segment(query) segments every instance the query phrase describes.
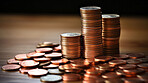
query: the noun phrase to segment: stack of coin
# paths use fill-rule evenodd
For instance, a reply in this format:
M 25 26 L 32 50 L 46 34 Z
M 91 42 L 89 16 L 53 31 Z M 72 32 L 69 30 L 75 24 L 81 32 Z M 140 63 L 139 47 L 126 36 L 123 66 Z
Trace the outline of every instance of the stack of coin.
M 116 14 L 103 14 L 102 17 L 102 34 L 103 46 L 104 54 L 106 55 L 119 56 L 119 45 L 120 31 L 120 16 Z
M 84 57 L 87 58 L 93 58 L 100 55 L 103 55 L 102 50 L 103 52 L 102 48 L 103 50 L 102 45 L 102 27 L 101 23 L 102 25 L 101 19 L 102 21 L 101 12 L 101 8 L 99 7 L 94 6 L 91 6 L 87 7 L 81 7 L 80 9 L 82 20 L 82 33 L 81 31 L 82 35 L 83 43 L 84 53 Z
M 81 54 L 81 46 L 80 42 L 81 44 L 80 40 L 81 34 L 79 33 L 65 33 L 61 34 L 61 43 L 62 53 L 64 57 L 70 59 L 79 58 Z

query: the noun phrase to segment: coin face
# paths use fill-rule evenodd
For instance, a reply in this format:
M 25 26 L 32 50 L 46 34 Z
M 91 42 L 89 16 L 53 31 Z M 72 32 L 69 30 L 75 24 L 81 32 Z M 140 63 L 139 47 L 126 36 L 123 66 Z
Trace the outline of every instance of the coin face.
M 19 72 L 23 74 L 28 74 L 28 71 L 34 69 L 32 68 L 21 68 L 20 67 Z
M 113 60 L 108 63 L 114 65 L 119 65 L 126 64 L 126 60 Z
M 27 57 L 32 58 L 42 57 L 46 54 L 45 53 L 41 53 L 31 52 L 32 53 L 29 53 L 28 52 Z
M 22 62 L 14 59 L 10 59 L 6 62 L 9 64 L 19 64 L 19 62 Z
M 81 36 L 81 34 L 79 33 L 65 33 L 61 34 L 61 36 L 66 37 L 72 37 Z
M 41 82 L 48 82 L 46 83 L 51 82 L 57 82 L 62 81 L 62 76 L 58 75 L 45 75 L 47 76 L 43 76 L 40 78 Z
M 15 64 L 9 64 L 7 65 L 2 66 L 2 70 L 8 71 L 17 70 L 22 66 Z
M 115 14 L 104 14 L 103 13 L 102 18 L 114 18 L 121 17 L 119 15 Z
M 51 60 L 51 58 L 34 58 L 35 61 L 40 62 L 46 62 Z
M 58 66 L 60 65 L 49 64 L 51 65 L 43 66 L 43 68 L 48 69 L 52 69 L 60 67 Z
M 15 59 L 18 60 L 25 60 L 29 58 L 25 55 L 27 54 L 19 54 L 15 56 Z
M 144 81 L 139 79 L 135 77 L 131 78 L 125 78 L 121 79 L 125 82 L 123 83 L 144 83 Z
M 31 69 L 33 70 L 29 70 L 28 73 L 29 76 L 42 76 L 47 74 L 49 72 L 47 70 L 43 69 Z
M 39 53 L 48 53 L 53 51 L 53 49 L 51 48 L 40 48 L 36 49 L 36 52 Z
M 85 10 L 96 10 L 101 9 L 101 7 L 93 6 L 89 6 L 85 7 L 81 7 L 80 9 Z
M 68 59 L 62 58 L 64 59 L 54 60 L 50 61 L 53 63 L 51 64 L 59 65 L 60 64 L 64 64 L 68 62 Z
M 58 53 L 54 52 L 50 54 L 46 54 L 43 56 L 50 58 L 55 58 L 62 57 L 62 53 Z
M 60 69 L 48 69 L 48 72 L 51 74 L 61 75 L 65 73 L 61 71 L 58 70 Z
M 81 80 L 82 77 L 80 76 L 82 75 L 70 73 L 68 74 L 64 74 L 63 77 L 63 81 L 77 81 Z
M 34 67 L 40 64 L 38 63 L 40 62 L 37 62 L 33 60 L 25 60 L 21 62 L 20 61 L 20 65 L 23 67 Z
M 122 65 L 118 67 L 121 69 L 132 69 L 136 68 L 136 65 L 132 64 L 125 64 L 127 65 Z
M 148 69 L 148 63 L 141 63 L 143 64 L 138 64 L 138 68 L 139 67 L 143 68 Z
M 135 59 L 129 59 L 128 58 L 127 63 L 132 64 L 137 64 L 141 63 L 141 60 Z
M 103 74 L 102 77 L 105 78 L 119 78 L 121 76 L 119 76 L 114 72 L 108 72 L 110 73 Z

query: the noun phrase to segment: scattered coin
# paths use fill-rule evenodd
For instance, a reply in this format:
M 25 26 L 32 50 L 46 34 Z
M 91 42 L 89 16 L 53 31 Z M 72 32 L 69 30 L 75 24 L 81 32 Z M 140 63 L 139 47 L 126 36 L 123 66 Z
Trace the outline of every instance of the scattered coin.
M 22 66 L 15 64 L 8 64 L 3 66 L 2 65 L 2 70 L 7 71 L 17 70 Z
M 19 64 L 20 61 L 14 59 L 10 59 L 6 62 L 9 64 Z
M 29 76 L 36 77 L 45 75 L 49 72 L 47 70 L 43 69 L 31 69 L 33 70 L 29 70 L 28 73 Z
M 40 62 L 37 62 L 33 60 L 25 60 L 21 62 L 20 61 L 20 65 L 23 67 L 34 67 L 40 64 L 38 63 Z
M 51 48 L 40 48 L 36 49 L 36 52 L 39 53 L 49 53 L 53 51 L 53 49 Z
M 30 59 L 25 55 L 27 54 L 17 54 L 15 57 L 16 60 L 23 60 Z
M 53 83 L 62 81 L 62 76 L 58 75 L 45 75 L 47 76 L 43 76 L 40 78 L 41 82 L 50 83 L 50 82 Z

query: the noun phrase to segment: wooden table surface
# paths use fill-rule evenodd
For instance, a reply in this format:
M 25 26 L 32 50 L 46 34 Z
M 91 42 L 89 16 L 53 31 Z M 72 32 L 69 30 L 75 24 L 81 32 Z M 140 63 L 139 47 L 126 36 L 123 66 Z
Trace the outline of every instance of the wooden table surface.
M 81 28 L 81 21 L 80 16 L 68 15 L 6 15 L 0 14 L 0 67 L 3 65 L 7 64 L 7 60 L 13 58 L 16 54 L 23 53 L 27 53 L 34 50 L 35 49 L 37 44 L 44 41 L 49 41 L 53 42 L 60 43 L 60 35 L 61 33 L 70 32 L 80 32 Z M 148 52 L 148 17 L 129 17 L 121 16 L 121 28 L 120 51 L 121 53 L 134 52 L 142 52 L 146 54 L 147 56 Z M 36 78 L 29 78 L 27 75 L 21 74 L 18 72 L 7 72 L 0 70 L 0 83 L 40 83 L 40 80 Z

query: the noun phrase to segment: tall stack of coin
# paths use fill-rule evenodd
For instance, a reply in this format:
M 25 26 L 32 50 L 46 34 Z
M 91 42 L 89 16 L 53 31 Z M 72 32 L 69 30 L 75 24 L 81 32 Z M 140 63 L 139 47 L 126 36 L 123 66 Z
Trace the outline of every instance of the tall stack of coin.
M 99 56 L 103 54 L 102 51 L 103 51 L 102 48 L 103 50 L 102 45 L 102 21 L 101 12 L 101 8 L 99 7 L 94 6 L 91 6 L 87 7 L 81 7 L 80 9 L 82 20 L 82 29 L 81 27 L 82 31 L 83 42 L 84 54 L 84 58 L 93 58 L 97 56 Z
M 104 54 L 107 55 L 118 56 L 119 52 L 119 45 L 120 31 L 120 16 L 116 14 L 103 14 L 102 17 L 102 34 L 103 46 Z
M 64 33 L 62 34 L 61 35 L 61 41 L 62 53 L 64 57 L 70 59 L 79 58 L 81 54 L 80 55 L 81 48 L 80 44 L 81 46 L 80 42 L 81 44 L 80 40 L 81 34 L 79 33 Z

